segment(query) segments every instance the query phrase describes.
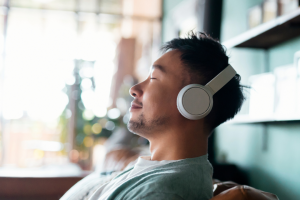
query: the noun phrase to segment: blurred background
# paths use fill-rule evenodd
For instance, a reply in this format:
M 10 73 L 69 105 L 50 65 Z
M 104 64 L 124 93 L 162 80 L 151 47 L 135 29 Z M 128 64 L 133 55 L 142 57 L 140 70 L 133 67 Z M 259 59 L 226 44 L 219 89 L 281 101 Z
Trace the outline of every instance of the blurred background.
M 125 127 L 128 120 L 127 111 L 131 101 L 128 91 L 131 86 L 148 75 L 148 68 L 159 53 L 161 25 L 161 1 L 131 0 L 78 0 L 18 0 L 16 1 L 1 1 L 1 91 L 1 166 L 9 169 L 18 168 L 29 168 L 61 164 L 76 163 L 84 170 L 92 170 L 98 158 L 104 153 L 101 146 L 114 130 L 120 127 Z
M 128 92 L 130 87 L 147 77 L 151 64 L 160 56 L 159 48 L 165 42 L 177 37 L 184 37 L 190 30 L 203 31 L 220 40 L 227 49 L 231 64 L 242 77 L 241 83 L 252 87 L 246 91 L 247 100 L 238 116 L 216 129 L 210 140 L 209 158 L 214 167 L 214 177 L 224 181 L 231 180 L 277 194 L 280 199 L 300 199 L 300 18 L 299 0 L 54 0 L 0 0 L 0 176 L 0 182 L 6 185 L 0 192 L 0 197 L 35 195 L 37 189 L 24 189 L 24 185 L 39 180 L 51 188 L 54 183 L 52 177 L 62 178 L 58 181 L 66 186 L 39 195 L 60 196 L 78 180 L 95 170 L 103 170 L 103 163 L 107 154 L 114 149 L 128 148 L 138 149 L 147 154 L 148 142 L 144 139 L 129 133 L 126 127 L 128 120 L 128 109 L 132 99 Z M 71 180 L 66 177 L 78 177 Z

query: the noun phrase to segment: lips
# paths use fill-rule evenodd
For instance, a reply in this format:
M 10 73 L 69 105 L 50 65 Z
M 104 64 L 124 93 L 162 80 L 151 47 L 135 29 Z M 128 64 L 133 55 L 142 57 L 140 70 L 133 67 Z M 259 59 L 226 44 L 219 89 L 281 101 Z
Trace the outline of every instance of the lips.
M 142 108 L 142 107 L 134 105 L 130 106 L 133 108 Z
M 142 108 L 142 104 L 141 103 L 133 102 L 131 104 L 131 109 L 141 109 Z

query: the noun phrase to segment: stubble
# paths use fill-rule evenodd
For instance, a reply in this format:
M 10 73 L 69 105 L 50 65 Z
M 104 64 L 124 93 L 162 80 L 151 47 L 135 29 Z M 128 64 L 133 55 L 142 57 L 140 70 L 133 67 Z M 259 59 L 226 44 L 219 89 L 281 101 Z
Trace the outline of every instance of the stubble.
M 158 117 L 155 119 L 150 120 L 146 120 L 143 113 L 142 113 L 138 118 L 136 121 L 130 120 L 128 124 L 127 124 L 129 131 L 133 132 L 133 133 L 141 136 L 145 136 L 159 130 L 163 129 L 163 127 L 165 127 L 168 120 L 168 118 L 166 117 Z

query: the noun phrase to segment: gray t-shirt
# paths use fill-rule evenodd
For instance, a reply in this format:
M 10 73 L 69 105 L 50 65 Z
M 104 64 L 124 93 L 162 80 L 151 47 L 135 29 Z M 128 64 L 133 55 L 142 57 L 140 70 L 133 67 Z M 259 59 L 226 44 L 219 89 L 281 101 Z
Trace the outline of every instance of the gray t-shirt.
M 125 183 L 132 178 L 143 174 L 150 171 L 155 168 L 169 163 L 175 162 L 178 160 L 170 160 L 156 161 L 152 161 L 150 156 L 143 156 L 139 157 L 137 162 L 132 169 L 127 173 L 99 187 L 97 190 L 89 200 L 105 200 L 120 186 Z
M 162 199 L 166 200 L 170 199 L 175 200 L 179 199 L 190 200 L 198 199 L 199 200 L 208 200 L 212 198 L 213 187 L 212 186 L 212 167 L 207 159 L 207 155 L 202 156 L 173 161 L 155 161 L 147 160 L 148 158 L 140 158 L 134 167 L 126 170 L 108 183 L 96 186 L 93 187 L 93 194 L 88 195 L 88 197 L 82 199 L 94 200 L 111 199 L 115 200 L 120 199 L 128 199 L 132 200 L 137 199 L 148 200 L 153 199 L 158 200 Z M 68 191 L 64 197 L 68 196 L 73 198 L 61 198 L 64 199 L 73 200 L 82 195 L 77 195 L 71 194 L 82 188 L 76 184 L 71 192 Z

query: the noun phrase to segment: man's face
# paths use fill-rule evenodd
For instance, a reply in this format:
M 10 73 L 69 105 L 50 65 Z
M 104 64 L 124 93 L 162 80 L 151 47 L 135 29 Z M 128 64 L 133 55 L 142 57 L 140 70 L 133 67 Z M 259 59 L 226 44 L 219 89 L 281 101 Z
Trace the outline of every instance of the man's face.
M 157 131 L 162 131 L 182 120 L 182 117 L 177 109 L 176 100 L 179 92 L 183 86 L 186 75 L 183 69 L 180 58 L 180 52 L 175 50 L 176 51 L 170 51 L 161 56 L 158 60 L 156 60 L 150 70 L 150 74 L 146 80 L 134 86 L 130 89 L 130 93 L 134 98 L 130 111 L 131 115 L 128 125 L 129 130 L 135 133 L 146 137 L 150 134 Z

